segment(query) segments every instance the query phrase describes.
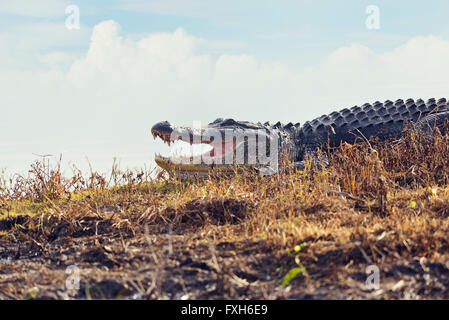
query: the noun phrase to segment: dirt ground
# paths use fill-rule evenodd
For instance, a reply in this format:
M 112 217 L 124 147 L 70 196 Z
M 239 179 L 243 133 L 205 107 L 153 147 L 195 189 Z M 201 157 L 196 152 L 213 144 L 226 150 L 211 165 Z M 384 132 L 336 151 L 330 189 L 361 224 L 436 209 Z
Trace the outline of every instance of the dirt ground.
M 56 219 L 44 222 L 48 226 L 44 232 L 29 226 L 35 218 L 21 216 L 0 222 L 0 231 L 16 230 L 0 241 L 0 299 L 7 299 L 356 299 L 448 299 L 449 259 L 447 254 L 434 255 L 431 259 L 426 258 L 426 253 L 414 248 L 418 243 L 388 243 L 395 234 L 393 230 L 374 233 L 376 240 L 364 243 L 351 238 L 341 243 L 331 236 L 301 239 L 301 243 L 308 243 L 297 255 L 294 249 L 288 250 L 277 248 L 262 237 L 249 239 L 213 240 L 214 234 L 222 229 L 237 228 L 245 218 L 226 223 L 212 220 L 202 226 L 198 223 L 198 229 L 183 230 L 168 226 L 145 227 L 143 232 L 137 232 L 128 226 L 118 225 L 114 217 L 122 213 L 101 212 L 97 215 L 81 217 L 69 223 Z M 367 289 L 366 282 L 369 275 L 366 269 L 369 265 L 377 265 L 380 271 L 379 288 Z M 301 264 L 307 271 L 299 274 L 283 287 L 282 282 L 289 270 L 296 266 L 295 255 L 300 257 Z M 79 289 L 69 289 L 66 284 L 72 274 L 67 271 L 69 266 L 75 266 L 79 272 Z M 315 217 L 326 213 L 317 211 L 308 213 Z M 436 252 L 447 251 L 447 247 L 440 247 Z

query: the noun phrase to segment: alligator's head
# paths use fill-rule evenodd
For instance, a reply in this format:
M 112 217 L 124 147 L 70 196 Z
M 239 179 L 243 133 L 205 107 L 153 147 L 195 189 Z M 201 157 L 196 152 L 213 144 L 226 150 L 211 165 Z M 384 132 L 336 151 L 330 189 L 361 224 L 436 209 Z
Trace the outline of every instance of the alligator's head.
M 176 172 L 180 177 L 191 176 L 204 176 L 212 172 L 227 173 L 235 172 L 236 168 L 245 168 L 254 169 L 264 174 L 277 173 L 279 160 L 286 155 L 289 159 L 294 161 L 297 148 L 295 144 L 295 135 L 299 128 L 299 124 L 290 124 L 283 126 L 279 123 L 274 125 L 248 122 L 220 118 L 206 126 L 188 127 L 176 126 L 166 121 L 155 124 L 151 130 L 153 137 L 160 137 L 167 145 L 180 140 L 192 145 L 208 144 L 208 149 L 200 148 L 202 152 L 185 156 L 177 156 L 173 155 L 166 157 L 157 154 L 154 159 L 159 166 L 169 172 Z

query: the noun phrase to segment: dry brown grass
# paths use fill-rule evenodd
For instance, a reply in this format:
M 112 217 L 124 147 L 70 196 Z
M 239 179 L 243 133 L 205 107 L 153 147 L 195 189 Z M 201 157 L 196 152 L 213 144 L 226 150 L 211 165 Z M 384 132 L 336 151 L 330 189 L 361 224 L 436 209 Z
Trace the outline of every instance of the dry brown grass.
M 59 168 L 49 171 L 48 166 L 35 164 L 28 178 L 20 177 L 0 194 L 3 200 L 0 224 L 0 298 L 111 298 L 119 296 L 129 298 L 265 298 L 448 298 L 449 272 L 448 266 L 449 198 L 448 176 L 449 170 L 449 135 L 435 131 L 431 138 L 409 128 L 401 140 L 382 143 L 362 140 L 358 145 L 343 145 L 329 155 L 331 165 L 323 169 L 311 169 L 268 177 L 247 173 L 228 178 L 186 182 L 150 180 L 149 175 L 116 172 L 115 179 L 106 179 L 96 174 L 84 179 L 80 173 L 69 179 L 62 179 Z M 65 288 L 65 267 L 76 264 L 82 271 L 81 290 L 69 293 Z M 372 263 L 381 269 L 381 285 L 379 290 L 367 290 L 365 268 Z

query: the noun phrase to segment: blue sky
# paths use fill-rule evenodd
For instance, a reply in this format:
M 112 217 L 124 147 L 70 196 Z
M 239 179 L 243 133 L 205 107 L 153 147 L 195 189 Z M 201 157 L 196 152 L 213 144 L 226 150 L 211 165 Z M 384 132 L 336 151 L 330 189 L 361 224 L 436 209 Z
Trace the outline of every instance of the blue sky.
M 166 120 L 188 125 L 195 121 L 209 122 L 218 117 L 228 117 L 256 121 L 304 121 L 337 109 L 374 100 L 442 96 L 448 92 L 448 73 L 449 23 L 446 16 L 449 9 L 449 2 L 443 0 L 419 1 L 293 1 L 118 0 L 84 1 L 52 0 L 1 0 L 0 5 L 0 81 L 5 93 L 0 98 L 4 116 L 0 125 L 1 167 L 22 171 L 36 158 L 33 154 L 62 154 L 67 161 L 85 168 L 87 156 L 96 169 L 103 170 L 111 165 L 113 157 L 117 156 L 125 167 L 153 166 L 152 153 L 163 148 L 150 138 L 148 132 L 154 122 Z M 67 30 L 65 8 L 69 5 L 79 6 L 81 26 L 80 30 Z M 367 9 L 371 4 L 379 8 L 380 30 L 370 30 L 366 27 Z
M 199 37 L 217 41 L 216 46 L 231 53 L 245 53 L 269 59 L 279 59 L 300 60 L 304 55 L 309 59 L 318 59 L 330 51 L 354 42 L 366 45 L 378 52 L 391 49 L 417 35 L 439 35 L 445 37 L 449 36 L 449 24 L 445 13 L 449 10 L 449 2 L 444 0 L 418 1 L 371 1 L 349 0 L 342 3 L 335 1 L 291 0 L 271 1 L 230 1 L 202 0 L 130 1 L 117 0 L 77 1 L 68 2 L 80 6 L 82 26 L 91 28 L 102 21 L 112 19 L 118 22 L 125 33 L 138 34 L 173 31 L 180 27 Z M 6 30 L 14 26 L 33 23 L 62 23 L 66 17 L 63 11 L 59 16 L 46 17 L 0 12 L 0 28 Z M 366 30 L 365 23 L 367 16 L 365 10 L 370 4 L 380 7 L 381 19 L 381 30 Z M 56 43 L 46 49 L 65 49 Z M 86 49 L 89 45 L 87 41 L 80 49 Z

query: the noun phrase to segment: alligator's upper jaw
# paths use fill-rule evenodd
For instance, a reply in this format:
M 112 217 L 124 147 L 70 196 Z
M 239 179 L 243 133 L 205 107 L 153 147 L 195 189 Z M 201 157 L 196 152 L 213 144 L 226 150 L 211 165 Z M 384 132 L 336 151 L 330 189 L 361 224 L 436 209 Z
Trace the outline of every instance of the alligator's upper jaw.
M 196 128 L 180 127 L 172 125 L 167 121 L 157 123 L 152 127 L 151 131 L 154 138 L 158 137 L 170 145 L 173 142 L 180 140 L 187 142 L 191 144 L 198 144 L 200 143 L 205 144 L 209 144 L 212 142 L 210 138 L 207 137 L 207 127 L 203 128 Z

